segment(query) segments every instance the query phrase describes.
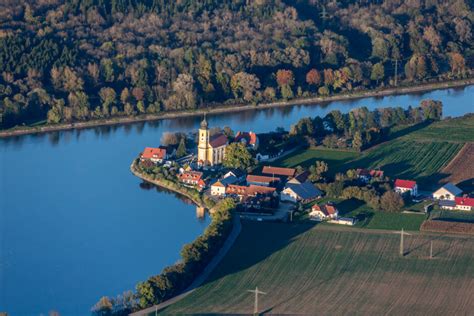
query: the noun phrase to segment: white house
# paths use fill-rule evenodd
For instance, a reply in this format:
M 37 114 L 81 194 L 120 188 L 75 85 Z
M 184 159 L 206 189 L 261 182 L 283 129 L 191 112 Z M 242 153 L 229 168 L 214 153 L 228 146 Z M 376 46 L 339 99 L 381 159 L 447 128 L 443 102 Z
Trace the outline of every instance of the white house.
M 459 196 L 462 192 L 462 190 L 458 188 L 458 187 L 451 183 L 447 183 L 433 193 L 433 198 L 439 200 L 452 200 L 454 201 L 456 196 Z
M 310 213 L 309 214 L 310 217 L 319 220 L 333 219 L 337 219 L 338 217 L 338 211 L 336 207 L 331 204 L 317 205 L 316 203 L 312 208 Z
M 345 225 L 351 226 L 355 225 L 356 221 L 356 219 L 354 218 L 346 218 L 340 217 L 336 219 L 332 219 L 328 221 L 329 223 Z
M 239 182 L 239 181 L 234 175 L 230 175 L 226 177 L 221 179 L 222 180 L 217 181 L 211 185 L 211 195 L 218 196 L 225 196 L 226 194 L 226 187 L 231 184 L 233 184 Z
M 394 186 L 394 190 L 399 193 L 403 194 L 407 192 L 412 196 L 417 196 L 418 194 L 417 188 L 418 190 L 417 183 L 414 181 L 406 180 L 396 179 Z
M 146 147 L 142 153 L 141 156 L 141 160 L 149 160 L 155 163 L 162 163 L 164 159 L 168 158 L 167 157 L 167 153 L 166 149 L 160 148 L 158 148 Z
M 305 182 L 303 183 L 287 183 L 287 184 L 281 193 L 280 197 L 281 201 L 287 201 L 295 203 L 301 201 L 305 203 L 316 199 L 322 196 L 322 192 L 318 189 L 310 182 Z
M 455 207 L 457 210 L 470 211 L 474 210 L 474 198 L 464 197 L 457 197 L 455 198 L 455 202 L 456 206 Z

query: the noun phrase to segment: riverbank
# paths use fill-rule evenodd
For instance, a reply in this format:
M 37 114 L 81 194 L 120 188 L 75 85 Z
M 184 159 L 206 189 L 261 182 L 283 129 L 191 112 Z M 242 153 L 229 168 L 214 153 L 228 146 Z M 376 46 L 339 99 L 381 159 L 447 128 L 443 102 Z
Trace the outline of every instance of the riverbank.
M 339 94 L 333 96 L 323 97 L 313 97 L 294 99 L 287 101 L 280 101 L 267 103 L 263 103 L 256 105 L 247 104 L 221 105 L 215 108 L 176 112 L 170 112 L 153 115 L 145 115 L 134 117 L 122 117 L 118 118 L 61 124 L 30 127 L 16 127 L 8 130 L 0 131 L 0 138 L 12 137 L 21 135 L 32 134 L 74 129 L 84 129 L 94 127 L 115 125 L 175 118 L 197 116 L 205 114 L 219 114 L 280 107 L 285 107 L 297 105 L 328 102 L 358 99 L 372 97 L 380 97 L 392 95 L 421 92 L 467 86 L 474 84 L 474 78 L 469 78 L 460 80 L 424 84 L 405 87 L 394 87 L 377 90 Z
M 130 168 L 131 172 L 137 177 L 147 182 L 151 183 L 160 187 L 176 193 L 181 195 L 191 200 L 196 206 L 201 207 L 208 209 L 212 208 L 213 207 L 209 205 L 205 205 L 205 202 L 201 199 L 196 199 L 196 197 L 191 195 L 190 193 L 175 187 L 169 185 L 163 181 L 157 180 L 159 179 L 154 179 L 149 176 L 143 174 L 137 170 L 136 160 L 134 160 L 131 165 Z

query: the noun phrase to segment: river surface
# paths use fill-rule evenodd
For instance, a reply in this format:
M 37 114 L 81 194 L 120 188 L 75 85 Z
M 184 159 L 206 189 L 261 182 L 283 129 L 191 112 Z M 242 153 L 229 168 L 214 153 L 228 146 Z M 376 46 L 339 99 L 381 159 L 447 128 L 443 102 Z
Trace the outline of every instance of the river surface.
M 114 296 L 134 287 L 137 282 L 160 272 L 162 268 L 177 261 L 181 247 L 199 235 L 209 222 L 209 218 L 198 219 L 193 205 L 167 192 L 160 192 L 141 183 L 129 170 L 130 163 L 145 146 L 158 146 L 163 131 L 192 131 L 197 130 L 201 117 L 189 117 L 151 122 L 22 136 L 0 140 L 0 311 L 6 311 L 11 315 L 47 315 L 52 309 L 63 315 L 89 315 L 91 306 L 103 295 Z M 324 115 L 335 108 L 345 112 L 352 108 L 366 106 L 370 109 L 389 106 L 415 106 L 424 98 L 443 100 L 445 116 L 458 116 L 474 111 L 474 85 L 466 88 L 439 90 L 423 93 L 364 99 L 315 105 L 306 105 L 213 115 L 207 118 L 210 126 L 229 126 L 234 130 L 271 131 L 279 127 L 289 128 L 291 124 L 306 116 Z

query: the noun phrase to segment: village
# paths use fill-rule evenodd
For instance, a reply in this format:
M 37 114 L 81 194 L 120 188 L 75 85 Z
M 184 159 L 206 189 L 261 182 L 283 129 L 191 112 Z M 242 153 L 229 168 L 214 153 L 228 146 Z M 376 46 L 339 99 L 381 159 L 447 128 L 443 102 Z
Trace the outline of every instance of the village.
M 184 137 L 176 144 L 145 148 L 139 158 L 140 164 L 147 168 L 158 168 L 166 178 L 175 180 L 180 186 L 194 190 L 209 201 L 217 202 L 224 198 L 232 198 L 236 203 L 238 212 L 241 218 L 259 221 L 273 220 L 290 221 L 294 218 L 303 218 L 313 221 L 353 226 L 363 217 L 357 216 L 343 216 L 331 199 L 325 198 L 330 190 L 334 190 L 334 183 L 325 183 L 319 168 L 289 168 L 273 166 L 272 162 L 286 155 L 290 155 L 302 145 L 283 139 L 284 131 L 273 132 L 270 142 L 267 135 L 239 131 L 234 135 L 227 130 L 210 129 L 207 121 L 204 116 L 197 134 Z M 346 198 L 357 197 L 369 203 L 376 198 L 378 205 L 384 203 L 392 209 L 405 203 L 422 205 L 420 212 L 427 213 L 434 208 L 438 209 L 470 211 L 474 209 L 474 200 L 452 183 L 448 183 L 433 192 L 420 190 L 416 181 L 408 179 L 389 179 L 382 170 L 367 169 L 360 165 L 359 169 L 349 170 L 342 176 L 350 188 L 361 191 Z M 377 190 L 386 192 L 383 196 L 377 198 Z M 318 162 L 323 170 L 328 170 L 323 162 Z M 260 139 L 265 138 L 266 148 Z M 193 147 L 189 148 L 185 143 L 191 143 Z

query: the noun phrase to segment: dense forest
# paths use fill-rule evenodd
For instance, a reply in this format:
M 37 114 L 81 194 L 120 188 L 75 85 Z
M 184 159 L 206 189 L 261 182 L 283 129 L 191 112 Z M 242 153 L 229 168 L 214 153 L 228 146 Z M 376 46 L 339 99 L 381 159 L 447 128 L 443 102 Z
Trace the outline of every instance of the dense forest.
M 2 0 L 0 5 L 0 120 L 2 128 L 41 122 L 56 123 L 194 109 L 221 104 L 259 103 L 317 95 L 324 96 L 342 92 L 468 77 L 474 68 L 473 21 L 472 1 L 458 0 L 353 0 L 343 1 L 303 0 L 184 0 L 178 1 L 148 0 Z

